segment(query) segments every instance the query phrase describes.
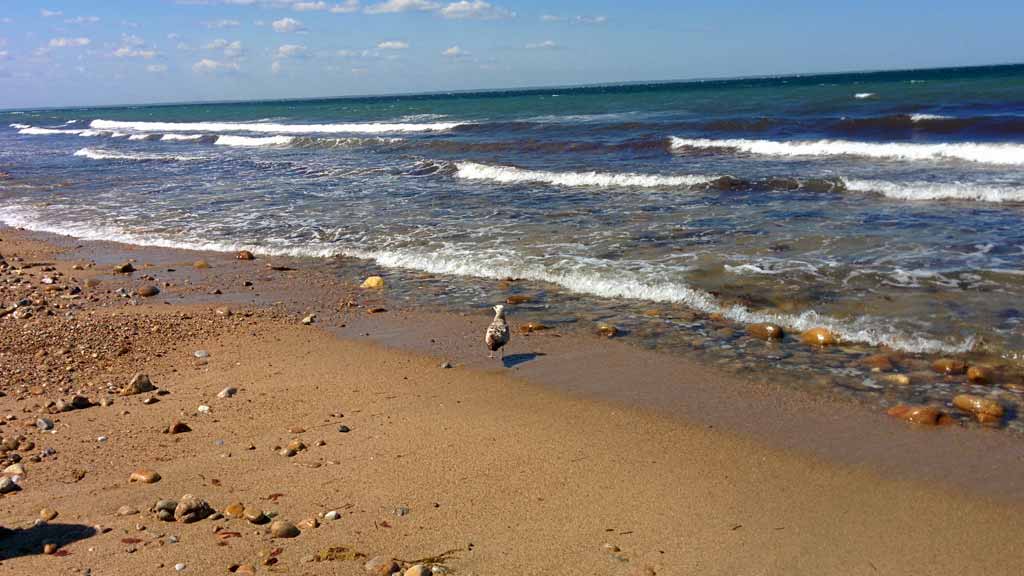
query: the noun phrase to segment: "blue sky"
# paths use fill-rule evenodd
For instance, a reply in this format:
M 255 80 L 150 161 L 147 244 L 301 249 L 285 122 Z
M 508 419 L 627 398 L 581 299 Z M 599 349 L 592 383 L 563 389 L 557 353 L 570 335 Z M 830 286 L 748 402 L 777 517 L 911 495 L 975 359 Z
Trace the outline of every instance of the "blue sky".
M 884 1 L 866 0 L 858 2 L 721 0 L 717 2 L 480 0 L 219 0 L 11 1 L 0 7 L 0 108 L 184 101 L 315 97 L 551 85 L 1018 62 L 1024 61 L 1023 2 Z

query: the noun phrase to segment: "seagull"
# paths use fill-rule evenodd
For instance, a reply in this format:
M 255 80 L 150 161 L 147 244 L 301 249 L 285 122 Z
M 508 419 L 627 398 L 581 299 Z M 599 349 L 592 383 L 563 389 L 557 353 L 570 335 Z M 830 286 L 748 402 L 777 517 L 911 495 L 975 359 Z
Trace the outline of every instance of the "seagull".
M 499 350 L 510 341 L 510 329 L 505 314 L 505 306 L 500 304 L 494 306 L 495 316 L 492 322 L 488 327 L 485 336 L 485 341 L 490 351 L 489 358 L 494 358 L 494 352 Z M 503 350 L 501 354 L 503 359 Z

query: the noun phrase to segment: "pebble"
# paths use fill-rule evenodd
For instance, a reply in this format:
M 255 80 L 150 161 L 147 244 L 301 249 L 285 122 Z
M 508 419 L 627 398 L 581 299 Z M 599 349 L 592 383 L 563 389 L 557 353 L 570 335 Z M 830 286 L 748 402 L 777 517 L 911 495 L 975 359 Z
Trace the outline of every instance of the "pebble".
M 232 518 L 239 518 L 243 517 L 245 510 L 244 505 L 238 501 L 234 503 L 230 504 L 225 508 L 223 513 L 225 517 Z
M 229 572 L 245 576 L 255 575 L 256 571 L 255 567 L 249 564 L 241 564 L 239 565 L 233 565 L 229 567 Z
M 137 482 L 151 484 L 159 481 L 161 478 L 160 474 L 153 470 L 149 469 L 137 469 L 132 472 L 129 478 L 129 482 Z
M 152 391 L 156 389 L 147 374 L 142 373 L 136 373 L 129 383 L 121 391 L 122 396 L 134 395 Z
M 283 520 L 275 520 L 270 526 L 270 532 L 273 537 L 278 538 L 293 538 L 299 536 L 301 532 L 295 525 L 290 522 Z
M 48 522 L 53 520 L 58 516 L 58 512 L 50 508 L 44 508 L 40 510 L 39 515 L 40 519 Z
M 171 434 L 177 434 L 190 432 L 193 430 L 185 423 L 180 421 L 176 421 L 171 424 L 167 430 Z
M 394 559 L 382 556 L 377 556 L 372 558 L 364 564 L 364 569 L 366 573 L 372 576 L 389 576 L 394 573 L 400 571 L 400 567 Z
M 253 253 L 247 250 L 240 250 L 236 255 L 237 260 L 243 260 L 250 261 L 256 259 Z
M 201 405 L 197 407 L 197 412 L 203 414 L 209 414 L 211 410 L 210 406 L 206 405 Z
M 940 409 L 932 406 L 920 406 L 898 405 L 888 410 L 887 414 L 901 419 L 914 424 L 931 425 L 930 426 L 953 423 L 952 419 Z
M 972 366 L 968 368 L 966 375 L 969 381 L 975 384 L 991 384 L 994 379 L 994 372 L 991 368 L 984 366 Z
M 407 570 L 405 571 L 404 576 L 432 576 L 432 571 L 428 567 L 422 564 L 417 564 L 412 566 Z
M 8 494 L 14 492 L 20 491 L 21 487 L 10 477 L 4 477 L 0 478 L 0 494 Z
M 932 370 L 940 374 L 953 375 L 960 375 L 965 374 L 967 370 L 967 366 L 964 361 L 952 358 L 939 358 L 932 363 Z
M 206 501 L 198 497 L 188 494 L 182 497 L 174 511 L 174 516 L 177 521 L 184 523 L 192 523 L 203 519 L 213 514 L 214 510 Z
M 311 325 L 315 320 L 316 316 L 315 314 L 311 314 L 304 317 L 301 322 L 305 325 Z
M 48 431 L 46 430 L 51 430 L 55 427 L 53 421 L 47 418 L 39 418 L 36 422 L 36 426 L 41 430 Z
M 174 565 L 174 567 L 175 571 L 179 571 L 177 572 L 183 571 L 186 569 L 186 565 L 183 563 L 178 563 Z
M 226 317 L 230 317 L 233 315 L 233 311 L 229 308 L 225 307 L 218 307 L 215 311 L 219 316 Z
M 834 345 L 838 343 L 836 336 L 829 330 L 823 327 L 815 327 L 803 332 L 800 337 L 801 341 L 805 344 L 823 347 Z
M 232 397 L 237 393 L 237 389 L 233 387 L 226 387 L 217 394 L 217 397 L 223 399 Z
M 324 518 L 332 521 L 340 519 L 340 514 L 337 510 L 332 510 L 325 513 Z
M 144 297 L 154 297 L 160 293 L 160 289 L 153 285 L 146 285 L 141 287 L 137 291 L 137 295 Z
M 123 505 L 117 510 L 116 515 L 121 516 L 126 516 L 138 514 L 140 512 L 135 508 L 128 505 Z
M 884 376 L 884 380 L 902 386 L 906 386 L 911 383 L 911 379 L 908 375 L 902 374 L 889 374 Z
M 101 443 L 107 442 L 109 438 L 106 436 L 99 436 L 98 438 L 97 436 L 97 441 Z
M 605 337 L 610 338 L 614 337 L 619 334 L 619 330 L 616 326 L 608 324 L 599 324 L 597 328 L 597 333 Z
M 58 549 L 57 544 L 53 543 L 45 543 L 43 547 L 43 553 L 47 555 L 51 555 L 55 553 Z
M 449 362 L 444 362 L 440 364 L 440 368 L 445 369 L 449 369 L 453 368 L 453 365 Z
M 7 476 L 21 476 L 25 475 L 26 471 L 22 464 L 18 463 L 15 463 L 8 466 L 3 470 L 3 474 Z
M 966 412 L 972 413 L 980 423 L 995 423 L 1000 421 L 1004 414 L 1004 409 L 1000 403 L 991 399 L 979 396 L 967 394 L 962 394 L 954 397 L 952 402 L 954 406 Z
M 755 338 L 768 341 L 775 340 L 779 340 L 783 338 L 784 334 L 782 327 L 774 324 L 766 323 L 756 323 L 747 326 L 746 330 L 748 335 Z
M 113 271 L 115 273 L 126 274 L 134 272 L 135 270 L 134 266 L 129 262 L 127 262 L 114 266 Z
M 193 353 L 194 357 L 201 359 L 204 359 L 209 357 L 209 355 L 208 351 L 204 350 L 198 350 Z
M 346 425 L 343 425 L 339 426 L 338 431 L 342 433 L 347 433 L 351 431 L 351 429 Z
M 550 328 L 542 323 L 536 322 L 528 322 L 528 323 L 521 325 L 519 329 L 521 333 L 527 334 L 529 333 L 547 330 Z
M 245 508 L 243 514 L 246 520 L 253 524 L 260 525 L 269 522 L 269 518 L 262 510 L 250 508 Z
M 203 260 L 198 260 L 193 264 L 193 268 L 198 269 L 207 269 L 210 267 L 207 261 Z
M 383 289 L 385 286 L 385 282 L 383 278 L 379 276 L 371 276 L 366 278 L 360 287 L 364 289 Z

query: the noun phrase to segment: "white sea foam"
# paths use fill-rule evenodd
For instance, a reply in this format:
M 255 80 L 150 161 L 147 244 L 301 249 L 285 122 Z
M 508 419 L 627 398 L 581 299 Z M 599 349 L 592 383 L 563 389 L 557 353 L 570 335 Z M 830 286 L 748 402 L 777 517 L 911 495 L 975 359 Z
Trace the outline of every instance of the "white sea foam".
M 184 134 L 168 133 L 163 135 L 160 139 L 163 141 L 200 141 L 203 137 L 202 135 Z
M 240 136 L 221 135 L 216 138 L 215 145 L 242 147 L 283 146 L 290 144 L 294 141 L 294 137 L 286 136 L 252 137 Z
M 854 156 L 885 159 L 914 161 L 950 159 L 1001 165 L 1024 165 L 1024 144 L 956 143 L 929 144 L 907 143 L 877 143 L 840 140 L 786 141 L 740 139 L 688 139 L 672 137 L 671 142 L 673 148 L 728 149 L 761 155 L 776 156 Z
M 457 122 L 411 123 L 349 123 L 327 124 L 303 124 L 206 122 L 184 123 L 162 122 L 132 122 L 97 119 L 90 122 L 90 127 L 97 129 L 107 129 L 166 132 L 250 132 L 298 135 L 303 134 L 356 133 L 386 133 L 448 131 L 464 123 Z
M 952 117 L 948 116 L 932 114 L 920 113 L 915 113 L 910 116 L 911 122 L 921 122 L 933 120 L 943 120 L 952 119 Z
M 458 162 L 455 177 L 472 180 L 488 180 L 503 183 L 536 182 L 565 186 L 628 187 L 656 187 L 691 186 L 711 182 L 715 177 L 689 175 L 665 175 L 630 173 L 572 172 L 556 172 L 528 170 L 514 167 L 488 165 L 471 162 Z
M 31 128 L 31 125 L 25 124 L 13 123 L 9 125 L 11 128 L 20 129 L 18 130 L 24 129 Z
M 19 130 L 19 134 L 28 135 L 76 135 L 81 134 L 84 130 L 70 129 L 61 129 L 32 127 L 28 127 Z
M 143 133 L 141 134 L 132 134 L 129 136 L 129 140 L 139 141 L 144 140 L 153 140 L 158 139 L 162 136 L 158 134 L 149 134 Z
M 85 239 L 116 241 L 150 246 L 231 252 L 243 249 L 273 255 L 316 257 L 346 256 L 373 260 L 382 266 L 415 270 L 438 274 L 497 279 L 512 277 L 555 284 L 574 292 L 610 298 L 676 303 L 707 313 L 717 313 L 738 323 L 771 322 L 796 331 L 824 325 L 846 341 L 888 346 L 896 350 L 925 353 L 964 353 L 974 348 L 973 338 L 954 344 L 922 336 L 903 333 L 890 327 L 885 321 L 869 317 L 862 317 L 846 321 L 821 315 L 811 309 L 799 315 L 753 311 L 741 305 L 725 305 L 708 293 L 679 282 L 657 280 L 654 276 L 622 269 L 584 269 L 568 264 L 564 270 L 522 261 L 510 255 L 494 256 L 483 255 L 472 248 L 427 251 L 419 250 L 369 250 L 353 247 L 346 249 L 329 246 L 284 244 L 271 246 L 225 241 L 209 241 L 196 238 L 165 238 L 147 231 L 136 233 L 103 224 L 80 224 L 64 221 L 52 223 L 36 210 L 9 205 L 0 211 L 0 221 L 10 226 L 74 236 Z
M 876 93 L 868 92 L 865 92 L 861 93 L 855 93 L 854 96 L 855 99 L 867 99 L 872 98 L 877 96 L 877 94 Z
M 848 191 L 877 193 L 890 198 L 905 200 L 963 200 L 987 202 L 1024 202 L 1024 185 L 998 184 L 991 185 L 960 182 L 895 182 L 880 180 L 842 179 Z
M 139 161 L 191 161 L 202 160 L 205 158 L 192 156 L 157 155 L 151 154 L 136 154 L 107 150 L 91 148 L 82 148 L 75 152 L 73 156 L 83 157 L 94 160 L 116 160 Z

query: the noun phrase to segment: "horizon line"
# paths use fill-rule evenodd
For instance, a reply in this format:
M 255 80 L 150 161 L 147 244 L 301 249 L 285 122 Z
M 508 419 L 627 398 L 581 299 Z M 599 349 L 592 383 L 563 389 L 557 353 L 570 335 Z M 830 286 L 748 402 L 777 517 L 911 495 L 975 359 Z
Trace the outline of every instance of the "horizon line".
M 652 85 L 697 84 L 708 82 L 732 82 L 756 80 L 774 80 L 845 75 L 862 75 L 990 68 L 1004 68 L 1024 66 L 1024 62 L 1007 62 L 990 64 L 954 65 L 917 68 L 893 68 L 842 70 L 823 72 L 805 72 L 735 76 L 715 76 L 678 79 L 619 81 L 562 85 L 511 86 L 503 88 L 423 91 L 415 92 L 371 93 L 340 96 L 313 96 L 289 98 L 260 98 L 248 100 L 207 100 L 130 103 L 91 105 L 53 106 L 22 108 L 0 108 L 0 113 L 89 109 L 109 109 L 131 107 L 150 107 L 200 105 L 221 105 L 290 102 L 307 102 L 388 98 L 413 98 L 480 94 L 484 95 L 505 92 L 528 92 L 551 90 L 581 90 L 601 88 Z

